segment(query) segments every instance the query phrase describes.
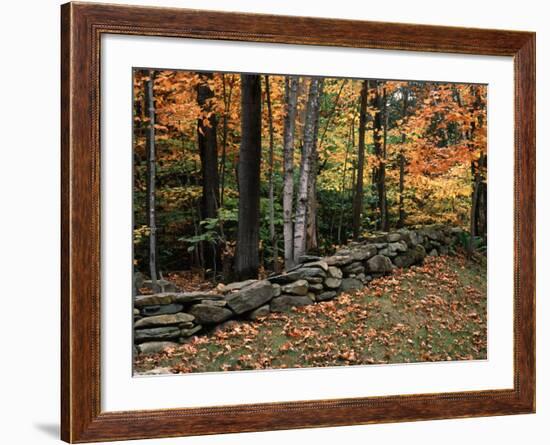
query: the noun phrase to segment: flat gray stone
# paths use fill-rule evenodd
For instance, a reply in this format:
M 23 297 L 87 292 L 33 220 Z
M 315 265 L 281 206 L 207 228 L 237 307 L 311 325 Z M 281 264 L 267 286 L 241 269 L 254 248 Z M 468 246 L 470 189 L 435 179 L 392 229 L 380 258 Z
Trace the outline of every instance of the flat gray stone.
M 309 305 L 313 303 L 309 297 L 306 296 L 284 295 L 273 299 L 270 304 L 270 310 L 273 312 L 284 312 L 289 311 L 293 307 L 297 307 Z
M 341 291 L 344 292 L 354 291 L 358 290 L 363 289 L 364 285 L 359 279 L 355 278 L 344 278 L 342 281 L 340 288 Z
M 276 283 L 272 284 L 273 292 L 273 297 L 276 297 L 281 295 L 282 293 L 281 286 L 278 284 L 274 284 Z
M 399 253 L 403 253 L 407 251 L 407 246 L 405 242 L 403 241 L 399 241 L 401 242 L 389 243 L 386 248 L 380 250 L 378 254 L 391 257 L 396 257 Z
M 321 257 L 313 255 L 303 255 L 298 258 L 298 263 L 305 263 L 317 261 L 321 260 Z
M 352 250 L 351 254 L 353 261 L 364 261 L 368 259 L 377 254 L 377 248 L 373 245 L 365 245 L 358 248 Z
M 270 308 L 269 304 L 266 304 L 252 311 L 248 314 L 248 318 L 251 320 L 255 320 L 259 318 L 267 316 L 270 312 Z
M 266 280 L 258 281 L 246 287 L 242 288 L 239 292 L 235 293 L 227 294 L 225 298 L 230 309 L 237 314 L 241 314 L 250 311 L 259 307 L 270 301 L 273 297 L 273 288 L 270 282 Z
M 146 306 L 151 306 L 166 305 L 170 304 L 174 302 L 174 298 L 173 294 L 167 293 L 158 293 L 160 294 L 142 295 L 136 296 L 134 299 L 134 306 L 137 308 L 142 308 Z
M 281 289 L 282 293 L 286 294 L 301 295 L 306 295 L 308 291 L 308 281 L 301 279 L 289 284 L 283 285 Z
M 180 312 L 183 310 L 183 305 L 175 303 L 171 304 L 161 305 L 143 306 L 141 310 L 141 314 L 145 316 L 151 316 L 167 314 L 172 314 Z
M 325 262 L 330 266 L 344 266 L 353 262 L 353 258 L 350 251 L 350 255 L 335 255 L 328 257 L 325 258 Z
M 269 282 L 283 285 L 302 279 L 306 279 L 309 277 L 320 277 L 324 278 L 326 276 L 326 272 L 323 269 L 315 267 L 302 267 L 287 273 L 274 276 L 267 279 Z
M 387 242 L 387 235 L 385 234 L 381 234 L 379 235 L 371 236 L 366 238 L 366 242 L 372 244 L 382 244 Z
M 166 341 L 153 341 L 151 342 L 146 342 L 141 344 L 137 346 L 138 352 L 142 354 L 153 354 L 162 352 L 168 348 L 174 348 L 179 346 L 178 343 Z
M 403 238 L 402 237 L 400 233 L 395 232 L 387 235 L 387 241 L 391 243 L 399 241 Z
M 200 300 L 200 303 L 214 306 L 225 307 L 227 304 L 226 300 Z
M 195 318 L 194 316 L 189 314 L 180 312 L 175 314 L 168 314 L 146 317 L 143 318 L 137 321 L 134 325 L 135 328 L 141 328 L 163 326 L 173 325 L 177 325 L 181 323 L 193 322 Z
M 134 330 L 134 341 L 137 343 L 141 343 L 147 341 L 153 341 L 157 340 L 160 341 L 164 340 L 177 339 L 180 335 L 180 328 L 172 326 L 168 326 L 166 327 L 158 327 L 152 328 L 138 329 Z
M 236 291 L 240 290 L 245 287 L 250 285 L 257 281 L 259 281 L 255 279 L 251 279 L 243 281 L 231 283 L 222 285 L 220 287 L 220 291 L 224 293 Z
M 355 274 L 362 273 L 366 270 L 365 269 L 362 263 L 358 262 L 354 262 L 349 265 L 342 268 L 343 273 L 348 275 L 351 274 Z
M 335 266 L 330 266 L 328 272 L 329 277 L 334 278 L 341 279 L 343 276 L 342 270 L 339 268 Z
M 224 296 L 220 294 L 210 293 L 212 292 L 205 292 L 198 291 L 194 292 L 189 292 L 173 294 L 174 301 L 181 304 L 190 304 L 199 302 L 203 300 L 223 300 Z
M 328 265 L 326 262 L 322 260 L 317 260 L 319 261 L 311 262 L 303 264 L 303 267 L 311 268 L 312 267 L 316 267 L 320 268 L 326 272 L 328 271 Z
M 337 292 L 335 291 L 326 291 L 316 296 L 316 301 L 318 301 L 318 302 L 330 300 L 336 297 L 337 296 Z
M 326 288 L 332 289 L 336 289 L 340 287 L 342 280 L 337 278 L 327 277 L 329 278 L 326 278 L 324 283 Z
M 309 284 L 308 289 L 313 292 L 316 293 L 322 292 L 324 288 L 323 284 L 319 283 L 320 284 Z
M 216 306 L 204 304 L 196 304 L 189 309 L 189 313 L 194 316 L 199 324 L 217 324 L 229 319 L 233 316 L 233 312 L 227 308 Z
M 182 337 L 185 338 L 186 338 L 197 333 L 198 332 L 202 329 L 202 326 L 201 325 L 197 325 L 191 328 L 181 329 L 180 336 L 180 342 Z

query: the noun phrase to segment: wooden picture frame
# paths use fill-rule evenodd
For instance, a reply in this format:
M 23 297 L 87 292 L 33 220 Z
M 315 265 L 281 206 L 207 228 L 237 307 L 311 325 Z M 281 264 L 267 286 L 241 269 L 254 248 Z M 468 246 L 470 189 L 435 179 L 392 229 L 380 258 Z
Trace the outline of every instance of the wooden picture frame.
M 61 289 L 62 367 L 61 386 L 61 437 L 71 443 L 315 427 L 528 413 L 535 412 L 535 33 L 524 32 L 310 18 L 82 3 L 69 3 L 62 6 L 61 87 L 62 202 Z M 161 36 L 327 46 L 439 52 L 484 55 L 513 56 L 515 73 L 514 320 L 514 389 L 358 398 L 125 412 L 101 412 L 100 396 L 100 158 L 99 117 L 101 112 L 99 75 L 101 50 L 100 37 L 105 33 L 150 36 Z

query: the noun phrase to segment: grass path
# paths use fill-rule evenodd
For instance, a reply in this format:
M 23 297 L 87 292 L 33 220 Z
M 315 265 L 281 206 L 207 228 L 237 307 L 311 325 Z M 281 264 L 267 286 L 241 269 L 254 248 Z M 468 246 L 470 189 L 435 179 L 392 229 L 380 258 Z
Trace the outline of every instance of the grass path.
M 179 373 L 278 368 L 289 368 L 430 361 L 485 359 L 487 352 L 486 322 L 486 264 L 470 262 L 460 256 L 450 257 L 428 257 L 423 266 L 395 270 L 392 275 L 374 280 L 364 289 L 355 293 L 342 294 L 332 301 L 294 309 L 291 313 L 281 314 L 273 313 L 258 321 L 230 321 L 206 335 L 195 337 L 187 343 L 153 356 L 144 356 L 136 358 L 135 369 L 138 374 L 160 367 L 165 372 Z

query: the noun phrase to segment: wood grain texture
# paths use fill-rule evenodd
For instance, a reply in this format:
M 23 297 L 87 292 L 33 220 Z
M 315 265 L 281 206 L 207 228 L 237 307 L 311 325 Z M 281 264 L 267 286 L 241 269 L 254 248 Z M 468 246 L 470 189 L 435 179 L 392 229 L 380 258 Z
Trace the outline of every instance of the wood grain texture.
M 62 439 L 71 443 L 82 442 L 270 430 L 432 419 L 532 413 L 535 405 L 535 34 L 526 32 L 459 28 L 373 22 L 229 13 L 177 9 L 70 3 L 62 6 L 61 84 L 62 204 L 61 284 L 62 340 L 61 429 Z M 349 47 L 514 56 L 515 69 L 515 154 L 514 349 L 514 389 L 504 390 L 262 404 L 220 407 L 121 412 L 101 412 L 100 391 L 100 154 L 99 137 L 100 89 L 99 80 L 100 38 L 103 33 L 160 36 Z

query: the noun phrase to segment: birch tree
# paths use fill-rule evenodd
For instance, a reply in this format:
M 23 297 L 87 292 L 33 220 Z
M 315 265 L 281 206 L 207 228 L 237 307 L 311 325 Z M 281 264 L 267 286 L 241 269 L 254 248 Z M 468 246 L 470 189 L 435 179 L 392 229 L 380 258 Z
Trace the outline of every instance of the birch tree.
M 293 252 L 294 234 L 292 217 L 293 211 L 294 183 L 294 143 L 297 105 L 298 77 L 294 76 L 287 76 L 285 79 L 285 92 L 286 112 L 284 122 L 283 148 L 284 152 L 283 173 L 284 178 L 283 195 L 283 228 L 285 268 L 290 269 L 294 264 L 294 256 Z
M 316 152 L 315 129 L 317 120 L 319 116 L 319 93 L 322 87 L 322 79 L 316 78 L 312 78 L 310 84 L 308 95 L 307 107 L 304 128 L 304 132 L 300 171 L 296 205 L 294 235 L 294 261 L 298 263 L 298 259 L 306 253 L 306 236 L 307 214 L 310 179 L 310 175 L 316 173 L 313 169 Z
M 155 198 L 156 192 L 156 158 L 155 135 L 155 101 L 154 92 L 155 72 L 149 69 L 148 76 L 145 81 L 145 100 L 147 112 L 148 123 L 146 137 L 147 167 L 147 203 L 149 236 L 149 267 L 151 280 L 154 288 L 157 282 L 157 243 L 156 210 L 156 202 Z
M 354 241 L 358 239 L 360 234 L 364 192 L 363 185 L 365 151 L 365 137 L 367 117 L 367 107 L 369 84 L 369 80 L 364 80 L 362 84 L 360 100 L 359 134 L 357 166 L 356 189 L 353 202 L 353 219 L 352 223 L 353 229 L 353 235 Z

